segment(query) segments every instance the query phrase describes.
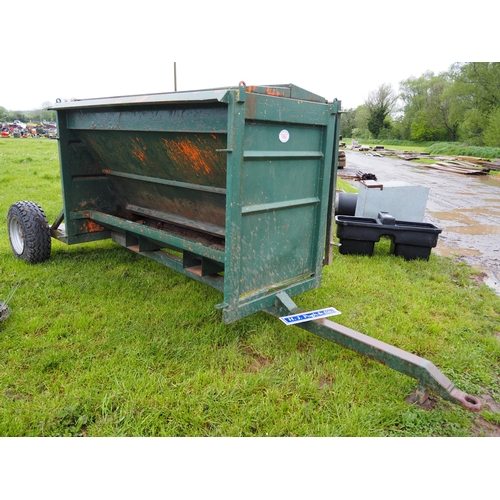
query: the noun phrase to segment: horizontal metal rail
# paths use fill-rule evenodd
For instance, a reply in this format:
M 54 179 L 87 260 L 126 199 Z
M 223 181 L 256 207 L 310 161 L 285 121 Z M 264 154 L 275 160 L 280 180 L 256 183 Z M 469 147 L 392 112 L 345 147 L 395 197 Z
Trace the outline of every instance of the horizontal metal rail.
M 308 198 L 294 200 L 290 200 L 278 202 L 272 202 L 263 204 L 242 206 L 242 213 L 243 215 L 260 212 L 264 212 L 273 211 L 292 208 L 305 206 L 310 205 L 316 205 L 320 203 L 320 199 L 316 197 L 312 197 Z
M 263 151 L 259 150 L 253 151 L 248 151 L 248 150 L 244 152 L 244 160 L 261 160 L 265 159 L 274 160 L 284 159 L 282 160 L 299 159 L 316 159 L 323 158 L 324 154 L 320 151 Z
M 159 246 L 165 246 L 170 245 L 176 248 L 180 251 L 185 250 L 198 254 L 199 256 L 206 257 L 218 262 L 224 263 L 225 259 L 225 252 L 201 243 L 198 243 L 151 227 L 97 211 L 93 210 L 77 212 L 71 212 L 71 219 L 88 219 L 98 223 L 109 229 L 116 229 L 123 232 L 128 232 L 153 241 L 158 242 Z
M 479 399 L 456 388 L 453 383 L 431 362 L 425 359 L 346 327 L 326 319 L 317 319 L 294 325 L 325 339 L 333 342 L 379 362 L 393 369 L 416 379 L 420 383 L 417 391 L 420 395 L 420 403 L 424 402 L 430 389 L 444 398 L 463 407 L 468 410 L 477 412 L 483 408 Z M 265 310 L 270 314 L 279 317 L 305 312 L 298 308 L 289 296 L 285 292 L 279 292 L 274 307 Z
M 171 223 L 192 229 L 213 234 L 219 237 L 225 237 L 225 227 L 218 226 L 210 223 L 196 221 L 187 217 L 172 214 L 156 210 L 146 208 L 131 204 L 127 204 L 126 209 L 135 214 L 148 217 L 166 222 Z
M 168 179 L 148 176 L 112 170 L 106 169 L 102 172 L 108 176 L 118 177 L 156 184 L 171 186 L 173 187 L 206 192 L 214 194 L 225 195 L 227 189 L 218 187 L 170 180 Z

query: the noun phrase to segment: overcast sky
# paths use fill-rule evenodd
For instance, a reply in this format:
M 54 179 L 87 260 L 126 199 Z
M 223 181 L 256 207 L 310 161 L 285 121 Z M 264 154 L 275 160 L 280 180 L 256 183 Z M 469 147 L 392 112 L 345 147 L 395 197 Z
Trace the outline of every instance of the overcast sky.
M 144 0 L 139 2 L 95 0 L 65 2 L 60 0 L 48 2 L 25 0 L 21 2 L 2 2 L 3 49 L 0 53 L 0 105 L 10 110 L 31 110 L 58 99 L 102 97 L 174 91 L 174 61 L 177 61 L 177 90 L 189 90 L 236 86 L 242 79 L 249 85 L 292 83 L 331 100 L 340 99 L 344 109 L 362 105 L 369 93 L 383 83 L 390 83 L 397 91 L 399 82 L 413 76 L 418 77 L 428 70 L 438 73 L 447 70 L 453 62 L 468 60 L 490 60 L 491 54 L 477 47 L 480 39 L 481 46 L 497 47 L 494 37 L 493 16 L 482 16 L 480 0 L 472 4 L 455 0 L 452 14 L 435 2 L 420 0 L 418 9 L 403 10 L 399 1 L 359 2 L 355 4 L 310 1 L 303 3 L 255 3 L 227 1 L 182 4 Z

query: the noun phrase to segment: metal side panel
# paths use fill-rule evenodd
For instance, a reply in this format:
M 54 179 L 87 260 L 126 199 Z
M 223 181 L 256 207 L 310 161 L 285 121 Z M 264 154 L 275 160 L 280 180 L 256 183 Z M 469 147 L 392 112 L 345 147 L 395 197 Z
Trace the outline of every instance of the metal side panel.
M 226 208 L 226 268 L 225 272 L 224 321 L 234 320 L 267 306 L 278 291 L 286 288 L 292 295 L 320 286 L 328 216 L 334 140 L 327 135 L 335 130 L 332 126 L 332 107 L 311 103 L 300 103 L 306 112 L 301 118 L 297 103 L 280 98 L 253 95 L 230 103 L 230 125 L 228 129 L 228 174 Z M 282 106 L 289 112 L 289 122 L 283 123 L 280 119 L 285 113 Z

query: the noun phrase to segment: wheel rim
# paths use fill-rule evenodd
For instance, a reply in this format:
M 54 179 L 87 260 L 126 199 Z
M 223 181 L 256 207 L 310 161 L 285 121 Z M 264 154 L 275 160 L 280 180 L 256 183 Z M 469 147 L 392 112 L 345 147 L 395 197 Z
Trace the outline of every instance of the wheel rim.
M 24 247 L 24 235 L 21 226 L 16 218 L 11 218 L 9 225 L 9 233 L 11 244 L 15 252 L 19 255 L 23 253 Z

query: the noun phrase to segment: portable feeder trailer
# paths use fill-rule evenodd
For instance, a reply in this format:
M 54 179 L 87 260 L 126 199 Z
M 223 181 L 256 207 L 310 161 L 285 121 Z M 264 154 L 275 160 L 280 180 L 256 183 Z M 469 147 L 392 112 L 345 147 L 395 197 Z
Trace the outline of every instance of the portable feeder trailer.
M 229 323 L 262 310 L 278 317 L 302 313 L 290 298 L 320 286 L 323 265 L 331 263 L 340 114 L 340 101 L 327 102 L 324 98 L 293 85 L 247 86 L 242 82 L 236 87 L 195 91 L 58 102 L 53 108 L 57 113 L 62 186 L 64 206 L 56 220 L 50 227 L 41 206 L 24 200 L 11 206 L 8 217 L 9 236 L 14 254 L 30 262 L 41 262 L 49 258 L 51 236 L 70 245 L 110 238 L 120 245 L 213 287 L 223 293 L 223 301 L 215 307 L 222 310 L 222 322 Z M 298 323 L 299 327 L 365 355 L 418 380 L 417 399 L 423 403 L 430 390 L 470 410 L 479 411 L 482 405 L 478 399 L 461 391 L 430 362 L 321 317 Z

